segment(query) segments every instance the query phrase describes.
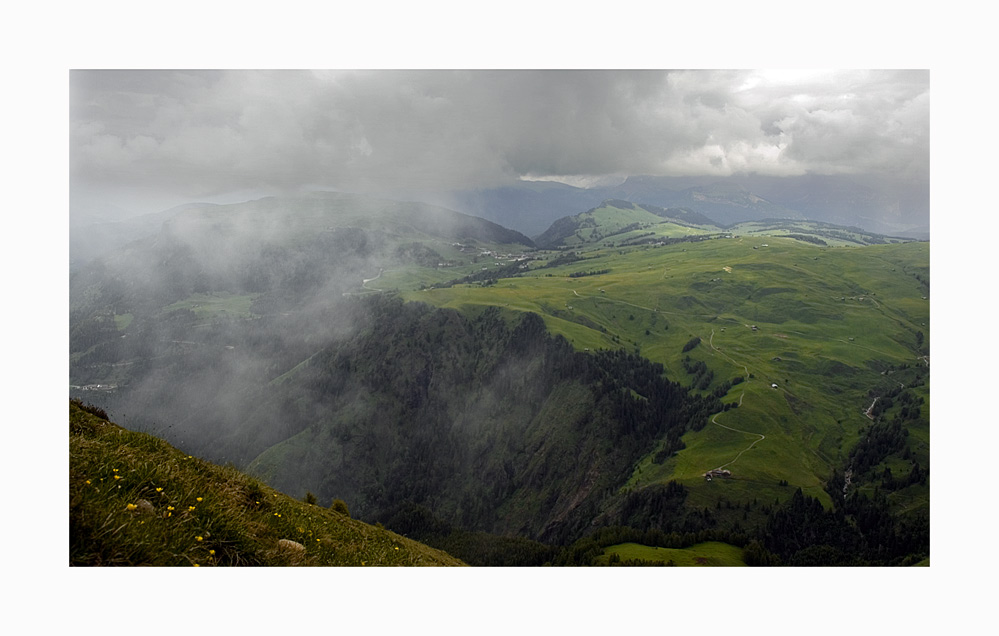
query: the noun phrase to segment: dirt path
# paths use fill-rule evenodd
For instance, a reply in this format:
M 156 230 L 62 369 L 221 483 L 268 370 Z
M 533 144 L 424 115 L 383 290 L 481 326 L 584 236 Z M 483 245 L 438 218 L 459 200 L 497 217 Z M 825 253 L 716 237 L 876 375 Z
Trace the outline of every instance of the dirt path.
M 759 433 L 755 433 L 734 428 L 718 423 L 717 418 L 720 413 L 714 415 L 711 420 L 711 423 L 728 430 L 744 434 L 758 436 L 759 438 L 739 453 L 733 460 L 718 467 L 717 471 L 735 463 L 744 453 L 750 450 L 757 444 L 765 439 L 764 435 Z M 712 329 L 709 339 L 709 345 L 711 349 L 727 359 L 734 364 L 738 366 L 742 366 L 746 374 L 746 378 L 748 381 L 750 374 L 748 366 L 739 364 L 730 357 L 726 355 L 714 346 L 713 341 L 714 330 Z M 738 404 L 740 408 L 743 403 L 743 399 L 745 395 L 745 390 L 740 395 Z
M 709 339 L 709 345 L 712 350 L 728 360 L 729 361 L 736 366 L 742 366 L 745 372 L 745 379 L 749 380 L 750 373 L 747 366 L 743 364 L 740 364 L 732 358 L 724 353 L 713 345 L 713 341 L 714 329 L 712 329 Z M 741 407 L 742 396 L 740 396 L 740 405 Z
M 719 423 L 716 421 L 719 414 L 716 414 L 711 421 L 713 424 L 726 429 L 732 431 L 749 435 L 754 435 L 760 438 L 756 440 L 745 449 L 738 453 L 738 455 L 731 461 L 717 467 L 717 471 L 735 463 L 744 453 L 752 449 L 757 444 L 765 439 L 764 435 L 733 428 Z M 740 398 L 740 407 L 745 393 L 744 391 Z
M 373 291 L 383 291 L 375 288 L 368 287 L 368 283 L 369 283 L 378 279 L 382 276 L 384 270 L 380 269 L 378 275 L 373 278 L 367 279 L 362 279 L 362 288 L 367 289 Z

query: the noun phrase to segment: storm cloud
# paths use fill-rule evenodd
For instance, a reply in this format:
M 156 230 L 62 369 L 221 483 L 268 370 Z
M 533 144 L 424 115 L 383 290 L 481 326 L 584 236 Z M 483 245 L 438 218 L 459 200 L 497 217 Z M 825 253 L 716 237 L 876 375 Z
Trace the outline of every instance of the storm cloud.
M 927 181 L 929 170 L 929 71 L 81 71 L 70 74 L 70 183 L 77 193 L 105 193 L 112 204 L 115 192 L 141 192 L 184 200 L 220 198 L 239 192 L 279 194 L 311 189 L 390 193 L 492 187 L 523 179 L 552 179 L 584 185 L 637 174 L 675 176 L 757 173 L 766 175 L 859 174 Z

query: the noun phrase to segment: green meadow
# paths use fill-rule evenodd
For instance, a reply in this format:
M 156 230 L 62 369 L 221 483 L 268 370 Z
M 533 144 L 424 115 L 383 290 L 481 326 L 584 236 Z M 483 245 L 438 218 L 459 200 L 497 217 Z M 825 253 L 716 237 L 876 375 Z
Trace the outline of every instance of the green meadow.
M 610 546 L 604 549 L 604 553 L 596 558 L 595 565 L 604 565 L 635 560 L 647 562 L 659 562 L 680 567 L 689 566 L 713 566 L 718 567 L 745 566 L 741 548 L 720 542 L 705 542 L 681 549 L 645 546 L 635 543 L 626 543 Z
M 260 295 L 256 294 L 240 295 L 222 292 L 215 292 L 211 293 L 197 293 L 163 308 L 164 313 L 180 310 L 191 310 L 199 320 L 219 315 L 226 315 L 236 318 L 243 318 L 252 316 L 250 309 L 253 301 Z
M 662 245 L 616 246 L 582 241 L 570 249 L 581 259 L 555 267 L 544 266 L 559 254 L 545 253 L 518 277 L 500 279 L 487 287 L 477 283 L 402 292 L 406 299 L 469 311 L 484 304 L 541 314 L 551 332 L 565 336 L 578 350 L 625 349 L 665 365 L 669 379 L 691 386 L 696 379 L 685 371 L 684 361 L 703 362 L 714 375 L 700 391 L 721 391 L 738 378 L 722 398 L 739 406 L 716 416 L 706 428 L 684 436 L 686 448 L 662 464 L 653 463 L 654 453 L 638 464 L 626 489 L 675 479 L 691 489 L 691 504 L 712 505 L 719 499 L 771 501 L 788 497 L 791 491 L 779 483 L 785 481 L 829 505 L 823 486 L 834 466 L 839 466 L 867 423 L 868 391 L 884 379 L 881 373 L 889 366 L 925 364 L 919 357 L 929 346 L 928 266 L 929 243 L 824 246 L 779 235 L 766 235 L 757 223 L 746 232 L 711 233 L 705 240 Z M 627 225 L 644 210 L 615 215 L 609 232 Z M 732 472 L 731 479 L 704 480 L 704 471 L 723 466 Z M 685 353 L 684 346 L 696 337 L 701 342 Z M 799 222 L 797 232 L 808 226 Z

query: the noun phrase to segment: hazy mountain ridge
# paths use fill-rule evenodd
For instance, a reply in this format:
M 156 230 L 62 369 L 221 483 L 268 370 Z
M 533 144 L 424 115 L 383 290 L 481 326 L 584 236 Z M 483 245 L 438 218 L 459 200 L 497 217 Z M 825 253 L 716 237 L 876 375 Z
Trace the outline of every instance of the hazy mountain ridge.
M 108 254 L 114 253 L 128 244 L 151 236 L 157 233 L 165 222 L 186 210 L 213 204 L 189 204 L 150 214 L 130 217 L 119 220 L 74 223 L 71 216 L 69 252 L 71 272 L 78 270 L 87 263 Z
M 168 233 L 184 232 L 192 236 L 201 231 L 209 238 L 222 232 L 238 231 L 247 242 L 255 236 L 275 240 L 286 240 L 294 236 L 302 237 L 331 230 L 339 226 L 355 227 L 389 234 L 457 241 L 481 241 L 487 243 L 533 245 L 531 238 L 485 219 L 423 203 L 382 200 L 345 193 L 314 192 L 296 197 L 271 197 L 234 204 L 195 203 L 179 206 L 160 212 L 116 221 L 71 226 L 70 257 L 72 272 L 99 257 L 126 249 L 129 243 L 155 236 L 162 230 Z
M 785 218 L 821 221 L 847 226 L 858 226 L 870 232 L 894 234 L 927 225 L 929 221 L 929 194 L 927 186 L 910 184 L 902 180 L 878 180 L 848 175 L 812 175 L 773 177 L 758 175 L 735 175 L 727 177 L 667 177 L 633 176 L 618 185 L 585 189 L 564 184 L 528 183 L 492 189 L 455 192 L 439 199 L 453 209 L 462 210 L 537 237 L 558 219 L 591 208 L 608 199 L 618 199 L 670 208 L 686 208 L 706 216 L 722 226 L 767 218 Z

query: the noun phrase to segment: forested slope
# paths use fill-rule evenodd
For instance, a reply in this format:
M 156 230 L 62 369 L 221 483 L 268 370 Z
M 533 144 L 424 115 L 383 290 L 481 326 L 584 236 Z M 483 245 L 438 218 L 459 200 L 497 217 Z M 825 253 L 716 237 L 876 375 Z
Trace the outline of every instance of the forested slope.
M 626 479 L 636 459 L 661 446 L 668 455 L 682 446 L 678 437 L 691 427 L 703 426 L 711 413 L 723 407 L 713 398 L 694 397 L 680 386 L 664 379 L 662 367 L 623 352 L 601 352 L 593 356 L 574 351 L 564 339 L 549 336 L 540 317 L 526 313 L 508 324 L 499 310 L 491 307 L 475 317 L 383 297 L 364 305 L 370 327 L 351 339 L 330 343 L 282 385 L 282 403 L 292 405 L 281 417 L 302 421 L 302 432 L 263 453 L 249 467 L 280 489 L 311 488 L 321 497 L 344 496 L 360 514 L 381 517 L 405 504 L 424 505 L 445 521 L 469 529 L 555 541 L 572 538 L 588 525 Z

